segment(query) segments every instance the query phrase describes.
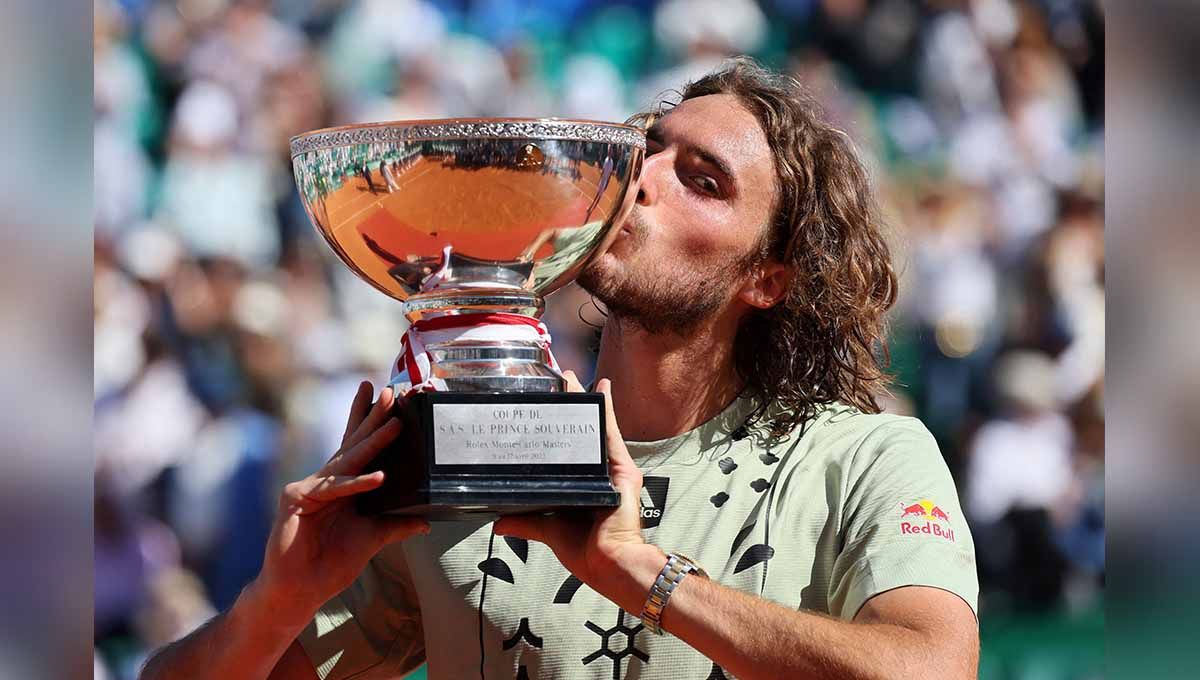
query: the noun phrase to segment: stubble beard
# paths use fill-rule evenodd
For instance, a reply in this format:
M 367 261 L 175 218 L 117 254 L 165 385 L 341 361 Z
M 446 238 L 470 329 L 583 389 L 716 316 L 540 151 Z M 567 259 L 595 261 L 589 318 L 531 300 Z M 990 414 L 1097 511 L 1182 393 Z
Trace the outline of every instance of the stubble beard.
M 578 283 L 604 305 L 610 317 L 619 321 L 632 324 L 652 334 L 668 333 L 685 335 L 720 311 L 729 301 L 738 278 L 747 271 L 751 262 L 748 258 L 734 259 L 697 268 L 692 263 L 676 260 L 674 269 L 669 262 L 653 263 L 638 261 L 633 269 L 606 261 L 607 255 L 592 262 L 579 276 Z M 626 251 L 636 254 L 646 241 L 647 232 L 643 224 L 631 216 Z

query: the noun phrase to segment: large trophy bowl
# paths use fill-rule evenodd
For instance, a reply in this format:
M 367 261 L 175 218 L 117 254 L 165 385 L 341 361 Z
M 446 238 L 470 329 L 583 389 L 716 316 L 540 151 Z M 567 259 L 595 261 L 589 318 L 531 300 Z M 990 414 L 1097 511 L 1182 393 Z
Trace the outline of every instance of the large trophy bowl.
M 548 332 L 538 319 L 544 308 L 543 297 L 571 281 L 589 261 L 608 247 L 632 206 L 645 148 L 644 131 L 630 125 L 554 119 L 458 119 L 356 125 L 308 132 L 291 139 L 292 164 L 303 205 L 318 231 L 345 265 L 381 292 L 401 302 L 410 327 L 398 343 L 399 353 L 392 380 L 405 430 L 365 471 L 385 470 L 384 486 L 358 497 L 361 512 L 417 514 L 433 519 L 617 505 L 619 499 L 608 478 L 604 441 L 604 401 L 599 393 L 569 393 L 550 351 Z

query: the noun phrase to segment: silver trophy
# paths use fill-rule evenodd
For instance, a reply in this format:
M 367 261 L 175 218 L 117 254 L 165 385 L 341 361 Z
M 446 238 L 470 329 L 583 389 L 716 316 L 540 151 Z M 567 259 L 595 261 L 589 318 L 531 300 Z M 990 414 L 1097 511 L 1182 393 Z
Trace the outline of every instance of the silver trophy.
M 344 264 L 381 292 L 400 301 L 410 327 L 403 338 L 380 339 L 399 345 L 394 383 L 406 429 L 394 446 L 381 454 L 370 468 L 385 470 L 385 485 L 359 499 L 363 512 L 419 514 L 432 518 L 616 505 L 617 497 L 607 477 L 602 394 L 569 392 L 554 361 L 545 328 L 539 321 L 546 295 L 572 281 L 589 261 L 607 248 L 632 207 L 645 148 L 644 131 L 630 125 L 554 119 L 459 119 L 357 125 L 309 132 L 291 139 L 293 167 L 301 198 L 314 225 Z

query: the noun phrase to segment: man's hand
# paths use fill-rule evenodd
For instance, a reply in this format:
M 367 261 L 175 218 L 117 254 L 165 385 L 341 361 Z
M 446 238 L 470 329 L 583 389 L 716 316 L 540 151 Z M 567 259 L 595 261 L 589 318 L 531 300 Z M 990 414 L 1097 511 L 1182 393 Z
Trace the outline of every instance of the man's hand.
M 658 548 L 646 544 L 641 534 L 640 498 L 643 482 L 642 475 L 626 448 L 613 412 L 610 380 L 600 379 L 596 389 L 605 395 L 608 464 L 612 483 L 621 496 L 618 508 L 576 516 L 561 515 L 549 516 L 520 515 L 504 517 L 495 523 L 495 533 L 534 540 L 548 545 L 565 568 L 591 588 L 632 611 L 638 611 L 654 576 L 644 577 L 645 587 L 628 588 L 630 580 L 621 576 L 636 564 L 645 567 L 639 571 L 656 574 L 667 559 Z M 585 391 L 572 371 L 565 371 L 569 392 Z
M 400 423 L 389 415 L 394 400 L 390 388 L 385 388 L 372 408 L 370 383 L 362 383 L 353 402 L 341 448 L 316 474 L 286 486 L 280 498 L 279 513 L 267 543 L 263 568 L 228 611 L 219 614 L 193 633 L 155 652 L 142 670 L 141 679 L 191 678 L 196 680 L 281 678 L 315 680 L 317 675 L 296 639 L 321 605 L 350 585 L 384 544 L 429 531 L 429 525 L 420 518 L 372 518 L 358 515 L 352 503 L 353 495 L 377 488 L 384 480 L 383 473 L 360 474 L 364 466 L 400 432 Z
M 383 483 L 384 473 L 359 474 L 364 466 L 385 446 L 394 440 L 401 430 L 401 423 L 390 415 L 393 399 L 392 389 L 384 387 L 373 407 L 371 403 L 372 386 L 365 381 L 360 386 L 353 403 L 340 450 L 315 474 L 286 486 L 281 495 L 278 515 L 266 547 L 263 569 L 251 587 L 264 602 L 282 616 L 307 619 L 325 602 L 351 584 L 372 557 L 386 544 L 429 531 L 429 524 L 420 518 L 397 517 L 365 517 L 358 514 L 352 502 L 354 495 L 377 488 Z

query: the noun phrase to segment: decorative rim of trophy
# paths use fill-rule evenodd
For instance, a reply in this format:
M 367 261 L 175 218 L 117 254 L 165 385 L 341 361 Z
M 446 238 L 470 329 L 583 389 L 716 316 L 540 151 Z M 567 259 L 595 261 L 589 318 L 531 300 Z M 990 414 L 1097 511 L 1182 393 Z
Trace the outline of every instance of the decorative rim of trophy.
M 453 118 L 455 119 L 397 121 L 349 125 L 319 129 L 290 138 L 290 152 L 292 157 L 310 151 L 348 146 L 346 145 L 458 139 L 547 139 L 620 144 L 629 144 L 641 149 L 646 145 L 644 131 L 634 125 L 586 120 L 551 118 Z

